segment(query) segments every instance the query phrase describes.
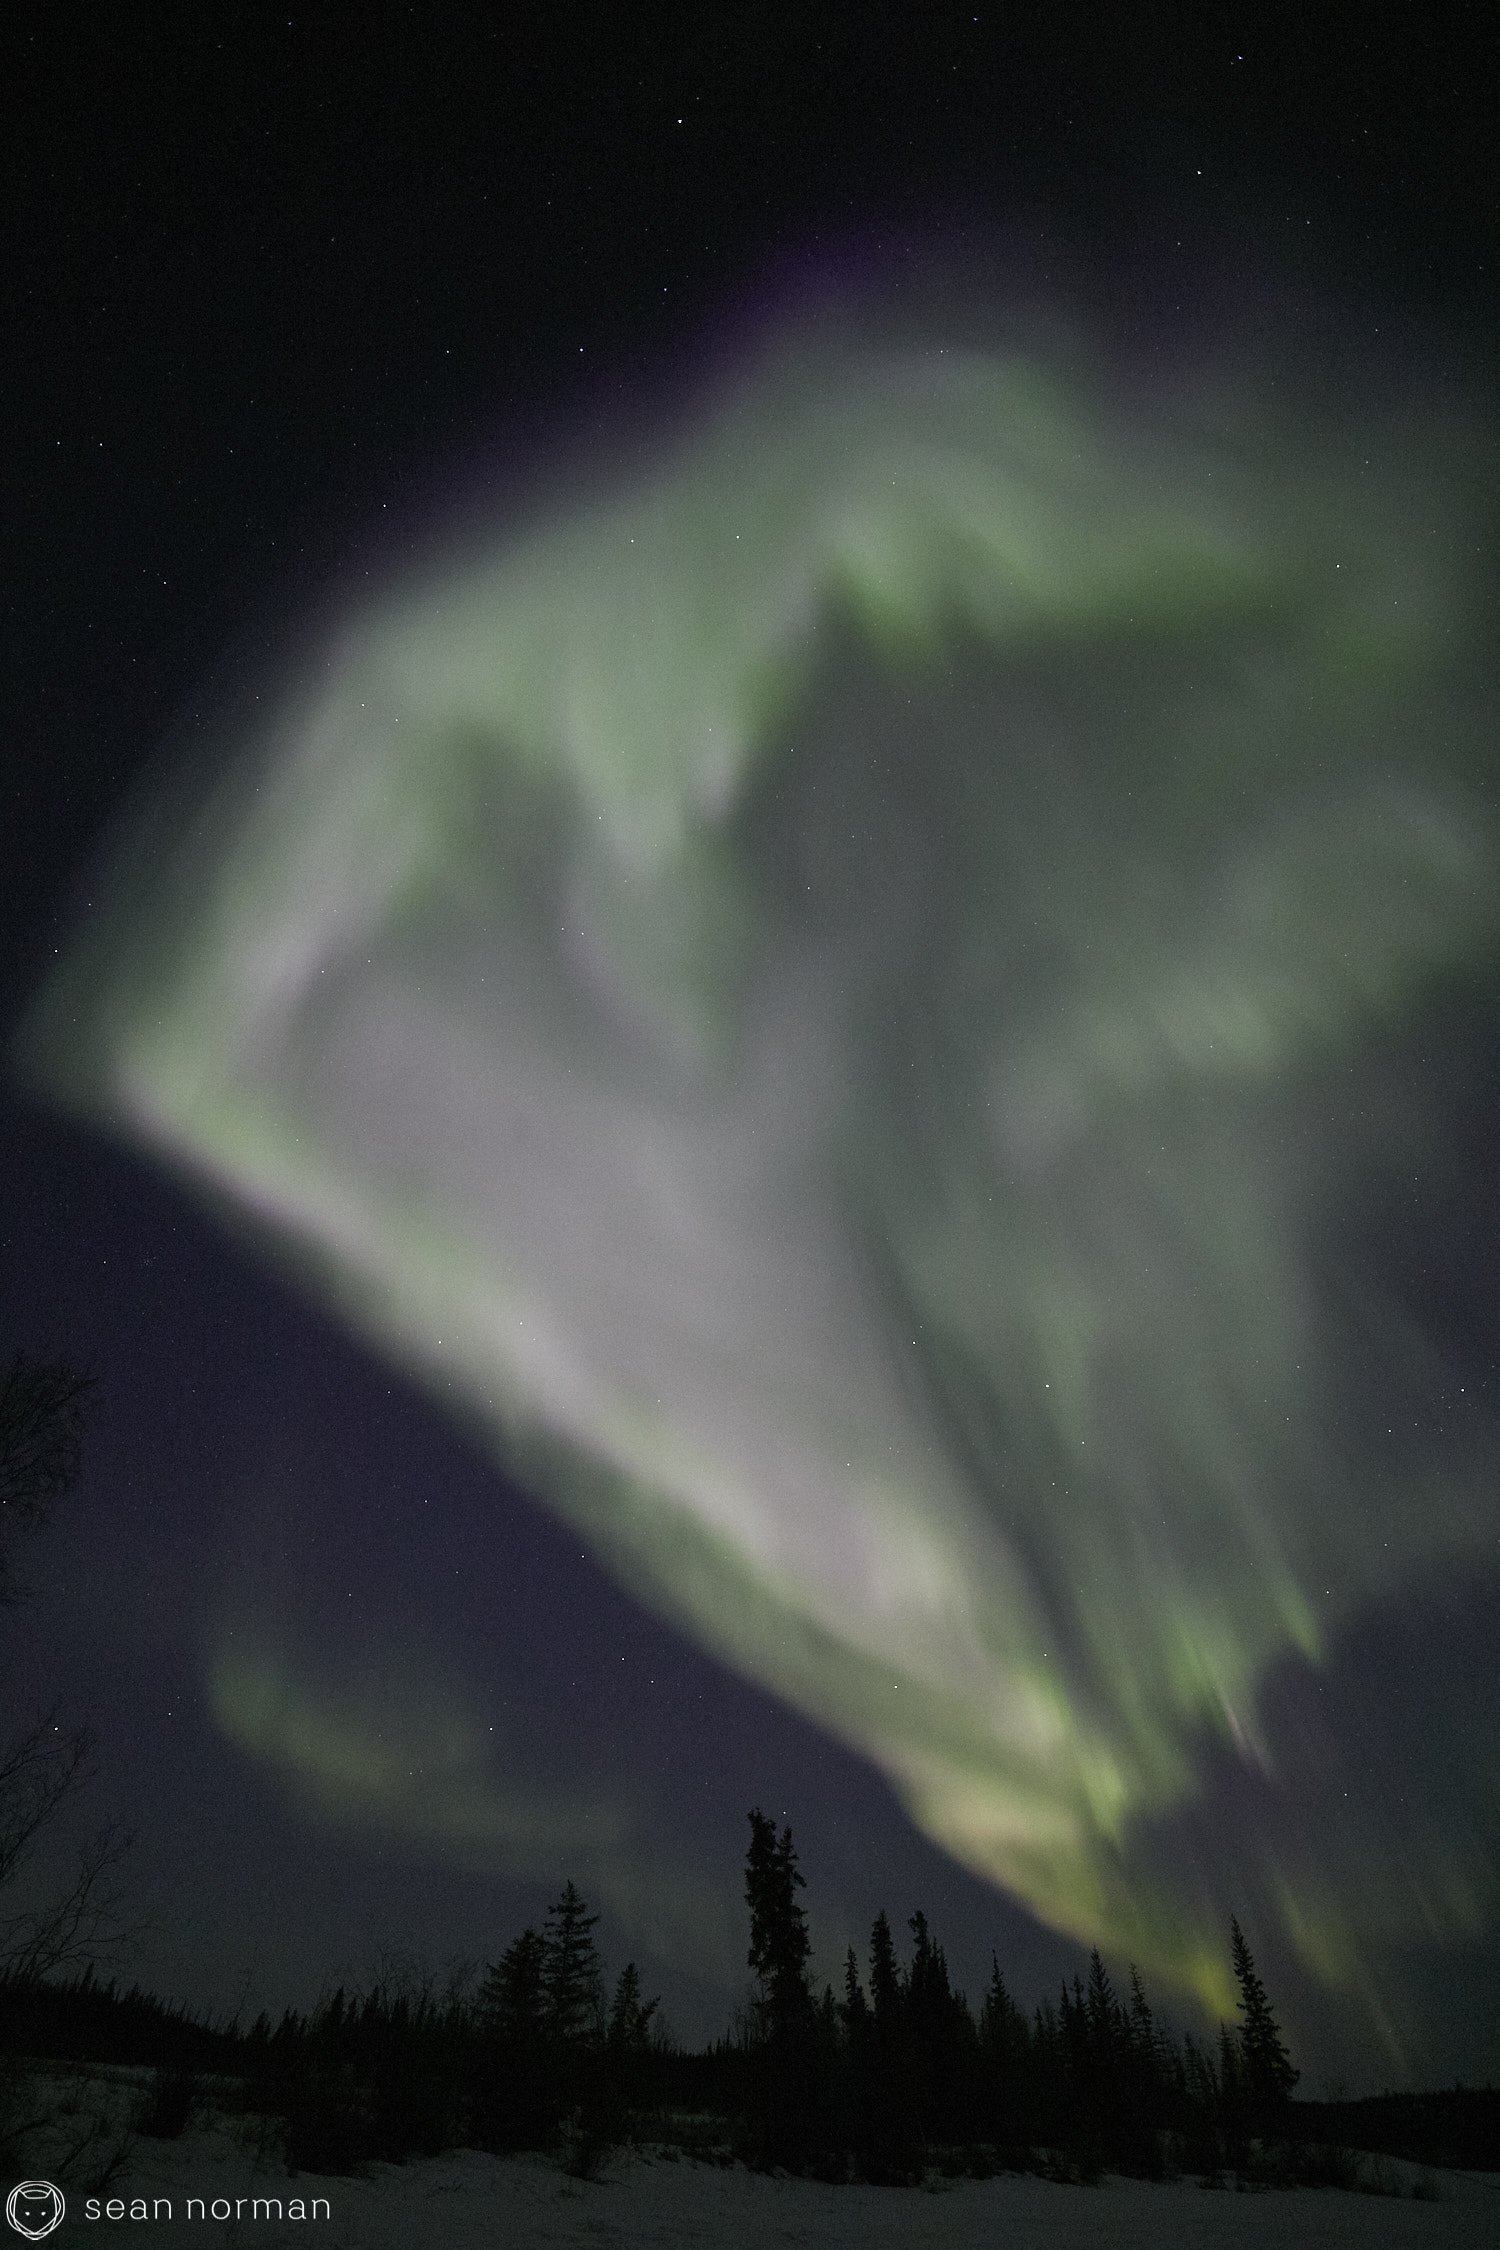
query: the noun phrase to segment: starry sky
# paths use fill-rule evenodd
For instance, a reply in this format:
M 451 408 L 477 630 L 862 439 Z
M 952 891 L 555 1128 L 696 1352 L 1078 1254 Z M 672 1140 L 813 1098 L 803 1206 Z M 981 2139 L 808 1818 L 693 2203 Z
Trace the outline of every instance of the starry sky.
M 3 34 L 13 110 L 3 265 L 11 340 L 0 969 L 6 1048 L 48 1060 L 0 1092 L 0 1346 L 65 1354 L 98 1378 L 82 1483 L 16 1560 L 33 1593 L 4 1623 L 7 1713 L 62 1695 L 100 1744 L 91 1813 L 132 1827 L 143 1980 L 201 2006 L 302 2002 L 383 1954 L 489 1959 L 573 1876 L 688 2041 L 718 2032 L 746 1981 L 739 1870 L 752 1803 L 794 1826 L 819 1969 L 920 1905 L 972 1995 L 995 1949 L 1024 2003 L 1052 1990 L 1093 1936 L 1182 2011 L 1223 2004 L 1202 1949 L 1238 1910 L 1314 2091 L 1495 2072 L 1498 1207 L 1492 553 L 1482 523 L 1496 458 L 1483 381 L 1495 265 L 1479 10 L 1407 24 L 1336 8 L 1267 45 L 1241 11 L 1163 20 L 1037 10 L 681 10 L 670 42 L 600 14 L 554 34 L 314 9 L 59 27 L 22 8 Z M 505 1180 L 503 1243 L 557 1285 L 525 1299 L 656 1417 L 596 1412 L 537 1347 L 492 1370 L 451 1243 L 480 1243 Z M 375 696 L 403 811 L 347 834 L 337 776 L 373 770 L 361 712 Z M 657 750 L 719 725 L 721 757 L 681 798 L 717 808 L 685 859 Z M 250 1007 L 294 939 L 311 976 L 348 960 L 370 941 L 324 1017 Z M 396 743 L 540 743 L 471 786 Z M 957 1083 L 971 1069 L 996 1112 L 982 1213 Z M 540 946 L 529 869 L 565 866 L 562 945 Z M 746 1310 L 717 1390 L 696 1355 L 724 1305 Z M 460 709 L 495 617 L 517 656 Z M 631 1132 L 670 1174 L 645 1225 Z M 931 787 L 898 780 L 910 740 L 928 746 Z M 290 1129 L 315 1096 L 320 1170 Z M 783 879 L 807 863 L 821 904 L 809 917 Z

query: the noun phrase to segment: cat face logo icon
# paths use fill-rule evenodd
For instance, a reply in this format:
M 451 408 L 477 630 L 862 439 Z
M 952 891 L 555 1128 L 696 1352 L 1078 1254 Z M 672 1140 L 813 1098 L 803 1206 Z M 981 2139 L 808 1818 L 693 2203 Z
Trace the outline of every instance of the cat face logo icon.
M 29 2241 L 40 2241 L 60 2224 L 65 2212 L 65 2200 L 60 2190 L 48 2181 L 30 2180 L 19 2183 L 9 2194 L 6 2204 L 6 2214 L 11 2227 Z

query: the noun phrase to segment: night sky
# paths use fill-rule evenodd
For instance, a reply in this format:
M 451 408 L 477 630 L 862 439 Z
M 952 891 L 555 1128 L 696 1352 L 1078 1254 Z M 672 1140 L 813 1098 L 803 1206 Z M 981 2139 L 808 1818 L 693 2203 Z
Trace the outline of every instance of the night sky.
M 753 1804 L 791 1823 L 821 1977 L 917 1906 L 976 2001 L 994 1950 L 1026 2005 L 1054 1992 L 1092 1935 L 1192 2023 L 1166 1962 L 1238 1911 L 1304 2068 L 1303 2091 L 1484 2078 L 1498 2067 L 1499 1450 L 1493 342 L 1496 208 L 1484 11 L 1315 9 L 1262 37 L 1254 9 L 676 9 L 649 32 L 630 11 L 11 10 L 3 36 L 7 331 L 0 983 L 5 1047 L 46 987 L 56 1083 L 94 1064 L 58 1050 L 112 1042 L 155 1069 L 146 1018 L 216 927 L 228 954 L 275 950 L 295 882 L 250 894 L 247 948 L 205 902 L 260 821 L 256 850 L 314 854 L 328 799 L 290 789 L 278 830 L 266 747 L 344 625 L 436 559 L 431 611 L 514 528 L 574 598 L 587 586 L 594 737 L 673 709 L 674 622 L 693 598 L 677 527 L 782 488 L 812 511 L 857 422 L 849 485 L 896 486 L 910 423 L 881 389 L 870 328 L 908 349 L 1017 351 L 1056 445 L 1021 570 L 1039 639 L 947 655 L 891 718 L 873 549 L 844 561 L 846 636 L 766 722 L 791 750 L 825 744 L 856 818 L 800 797 L 786 822 L 826 853 L 827 925 L 777 901 L 765 971 L 770 1052 L 819 1013 L 777 1012 L 819 945 L 880 961 L 878 1026 L 858 1015 L 829 1100 L 881 1128 L 843 1174 L 892 1329 L 911 1316 L 924 1424 L 957 1446 L 946 1308 L 997 1399 L 1017 1589 L 985 1613 L 1000 1674 L 1038 1617 L 1066 1668 L 1065 1736 L 1117 1745 L 1129 1824 L 1056 1854 L 957 1846 L 963 1791 L 924 1766 L 921 1824 L 894 1768 L 907 1753 L 793 1623 L 691 1588 L 671 1532 L 616 1535 L 544 1448 L 500 1459 L 472 1354 L 449 1371 L 409 1310 L 349 1293 L 323 1191 L 195 1146 L 197 1188 L 94 1088 L 69 1110 L 21 1084 L 0 1088 L 0 1349 L 62 1355 L 96 1377 L 85 1471 L 15 1559 L 31 1597 L 4 1624 L 3 1694 L 12 1729 L 56 1694 L 99 1738 L 89 1818 L 124 1820 L 145 1983 L 198 2006 L 304 2004 L 388 1956 L 489 1960 L 573 1878 L 602 1912 L 606 1964 L 629 1956 L 680 2037 L 723 2029 L 747 1979 L 740 1869 Z M 995 1305 L 945 1266 L 902 1182 L 952 1181 L 949 1093 L 961 1046 L 955 944 L 936 984 L 888 936 L 941 897 L 985 728 L 1010 729 L 1004 785 L 982 808 L 1032 837 L 1068 973 L 1020 962 L 995 1067 L 1012 1089 Z M 1216 1182 L 1250 1229 L 1295 1209 L 1296 1251 L 1263 1292 L 1306 1311 L 1315 1377 L 1287 1388 L 1284 1456 L 1259 1431 L 1181 1508 L 1178 1581 L 1134 1569 L 1115 1538 L 1212 1385 L 1221 1336 L 1188 1295 L 1232 1263 Z M 1249 959 L 1259 898 L 1287 938 L 1256 990 L 1267 1025 L 1254 1089 L 1186 1033 L 1149 1085 L 1102 1031 L 1116 949 L 1166 1021 L 1188 963 Z M 1051 1446 L 1071 1436 L 1028 1406 L 983 1339 L 1039 1336 L 1061 1257 L 1137 1329 L 1095 1365 L 1089 1427 L 1111 1457 L 1063 1506 Z M 474 1151 L 441 1068 L 315 1087 L 353 1178 L 416 1141 L 449 1189 Z M 710 854 L 678 954 L 663 956 L 588 860 L 584 914 L 695 1037 L 721 998 L 715 956 L 729 858 Z M 435 999 L 454 1009 L 479 930 L 515 1018 L 564 1052 L 533 931 L 509 901 L 402 929 Z M 1224 691 L 1250 782 L 1166 792 L 1146 716 L 1203 698 L 1214 634 L 1273 686 Z M 584 1272 L 612 1144 L 552 1086 L 550 1203 L 517 1174 L 516 1205 Z M 623 595 L 587 541 L 600 506 L 662 493 L 650 649 L 606 692 Z M 761 1241 L 782 1226 L 822 1272 L 811 1175 L 746 1164 L 740 1228 L 714 1243 L 721 1302 L 758 1301 Z M 1214 1724 L 1176 1738 L 1126 1706 L 1168 1639 L 1223 1636 Z M 1122 1237 L 1137 1126 L 1161 1131 L 1165 1254 L 1143 1303 Z M 1173 903 L 1246 795 L 1244 923 Z M 851 1572 L 852 1502 L 805 1500 L 777 1567 Z M 688 1337 L 710 1322 L 701 1239 L 650 1273 L 629 1270 Z M 419 618 L 389 663 L 419 721 L 457 661 Z M 903 741 L 947 742 L 950 831 L 906 800 Z M 1346 638 L 1306 625 L 1305 554 L 1347 556 Z M 1135 652 L 1130 569 L 1157 538 L 1181 579 Z M 719 1112 L 659 1099 L 719 1211 Z M 954 882 L 987 946 L 1020 945 L 988 862 Z M 175 1048 L 238 1098 L 219 1023 L 181 1003 Z M 1325 775 L 1315 804 L 1255 736 L 1273 707 Z M 1267 587 L 1235 585 L 1212 530 L 1255 516 Z M 672 452 L 705 400 L 742 397 L 720 455 Z M 230 777 L 200 829 L 180 807 L 152 836 L 120 822 L 165 787 L 204 803 Z M 290 1034 L 258 1053 L 269 1104 L 306 1092 Z M 1417 612 L 1412 638 L 1358 637 L 1361 591 Z M 734 849 L 779 867 L 785 838 L 758 798 Z M 968 1552 L 935 1501 L 912 1572 Z M 647 800 L 628 773 L 599 791 L 623 837 Z M 1102 1747 L 1081 1791 L 1105 1830 L 1116 1775 Z M 813 333 L 817 349 L 764 376 L 762 338 Z M 1068 562 L 1094 491 L 1099 584 Z M 1348 988 L 1370 1017 L 1346 1053 L 1330 1032 Z M 1116 1169 L 1066 1171 L 1091 1131 Z M 646 1046 L 598 1077 L 637 1090 Z

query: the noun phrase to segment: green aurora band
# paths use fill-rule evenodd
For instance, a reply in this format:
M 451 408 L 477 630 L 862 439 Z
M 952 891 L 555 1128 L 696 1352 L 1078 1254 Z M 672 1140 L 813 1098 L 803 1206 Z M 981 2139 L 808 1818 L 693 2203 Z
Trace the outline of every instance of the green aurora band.
M 1453 995 L 1494 990 L 1500 899 L 1480 505 L 1494 446 L 1449 400 L 1382 400 L 1227 354 L 1144 402 L 1059 330 L 942 345 L 830 319 L 782 332 L 670 435 L 499 536 L 446 555 L 331 627 L 211 783 L 197 767 L 123 841 L 115 898 L 65 959 L 30 1028 L 29 1060 L 51 1091 L 146 1144 L 268 1230 L 360 1329 L 471 1418 L 643 1599 L 874 1760 L 928 1835 L 1044 1918 L 1230 2008 L 1213 1874 L 1159 1844 L 1217 1758 L 1243 1761 L 1275 1795 L 1261 1697 L 1278 1669 L 1324 1664 L 1341 1629 L 1420 1573 L 1494 1551 L 1492 1423 L 1465 1449 L 1393 1463 L 1332 1403 L 1358 1366 L 1368 1386 L 1442 1376 L 1441 1354 L 1376 1274 L 1328 1275 L 1321 1223 L 1350 1178 L 1418 1161 L 1440 1097 L 1409 1062 L 1415 1026 Z M 1257 1846 L 1259 1897 L 1317 1977 L 1351 1985 L 1371 1938 L 1470 1933 L 1494 1912 L 1493 1858 L 1415 1823 L 1397 1837 Z M 339 1741 L 240 1638 L 210 1682 L 221 1723 L 272 1762 L 340 1764 Z M 362 1765 L 319 1786 L 362 1800 Z

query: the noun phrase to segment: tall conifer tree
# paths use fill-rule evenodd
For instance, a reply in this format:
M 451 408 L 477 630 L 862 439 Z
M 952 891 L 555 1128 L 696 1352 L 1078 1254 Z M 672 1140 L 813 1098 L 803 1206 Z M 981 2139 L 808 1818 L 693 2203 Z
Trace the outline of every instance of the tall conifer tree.
M 1256 2124 L 1273 2124 L 1285 2110 L 1300 2073 L 1292 2063 L 1238 1920 L 1231 1918 L 1232 1963 L 1240 1994 L 1238 2006 L 1242 2017 L 1238 2040 L 1245 2102 Z
M 751 1940 L 748 1961 L 760 1979 L 762 2006 L 773 2020 L 782 2021 L 810 2011 L 812 2003 L 805 1970 L 811 1950 L 805 1915 L 795 1893 L 806 1885 L 797 1865 L 791 1830 L 785 1826 L 778 1837 L 773 1822 L 758 1809 L 750 1813 L 751 1841 L 746 1865 L 745 1894 L 751 1913 Z
M 555 2039 L 567 2046 L 578 2046 L 598 2037 L 602 2033 L 603 1999 L 602 1970 L 592 1934 L 600 1917 L 590 1913 L 571 1879 L 549 1913 L 545 1929 L 542 1981 L 547 2029 Z

